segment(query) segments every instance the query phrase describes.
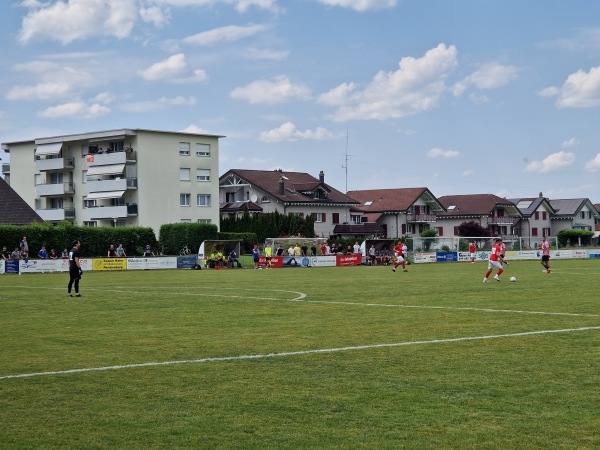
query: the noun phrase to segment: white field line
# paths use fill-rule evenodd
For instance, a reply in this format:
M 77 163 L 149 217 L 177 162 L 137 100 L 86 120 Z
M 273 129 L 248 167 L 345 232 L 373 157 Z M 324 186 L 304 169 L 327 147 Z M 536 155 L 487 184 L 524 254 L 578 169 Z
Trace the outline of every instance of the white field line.
M 0 376 L 0 380 L 22 378 L 59 375 L 116 370 L 121 370 L 137 368 L 206 363 L 235 361 L 281 357 L 299 356 L 323 353 L 330 353 L 400 347 L 418 345 L 435 344 L 505 338 L 550 334 L 600 330 L 600 326 L 585 327 L 551 330 L 532 331 L 517 333 L 469 337 L 402 342 L 332 348 L 262 354 L 203 358 L 197 359 L 144 363 L 88 368 L 71 369 L 59 371 L 41 372 Z
M 253 297 L 246 295 L 232 295 L 198 292 L 187 292 L 179 293 L 176 295 L 185 296 L 212 297 L 221 298 L 238 298 L 244 300 L 254 300 L 273 301 L 292 302 L 311 303 L 368 307 L 396 308 L 405 309 L 421 309 L 438 310 L 483 312 L 492 313 L 507 313 L 558 316 L 579 317 L 600 317 L 600 314 L 559 312 L 484 308 L 420 305 L 406 305 L 374 303 L 347 302 L 337 301 L 313 300 L 306 300 L 307 294 L 298 291 L 282 290 L 273 289 L 271 292 L 281 292 L 294 294 L 297 297 L 292 298 L 262 297 Z M 125 288 L 117 289 L 101 289 L 89 288 L 85 291 L 96 291 L 133 294 L 145 295 L 150 292 L 145 291 L 130 291 Z M 64 288 L 50 288 L 35 286 L 10 286 L 10 288 L 57 290 L 64 290 Z M 259 289 L 221 288 L 225 290 L 249 291 L 258 290 L 263 291 L 263 289 Z M 164 288 L 170 292 L 173 292 L 174 288 Z M 159 288 L 155 288 L 152 292 L 156 293 Z M 85 296 L 82 301 L 85 301 Z

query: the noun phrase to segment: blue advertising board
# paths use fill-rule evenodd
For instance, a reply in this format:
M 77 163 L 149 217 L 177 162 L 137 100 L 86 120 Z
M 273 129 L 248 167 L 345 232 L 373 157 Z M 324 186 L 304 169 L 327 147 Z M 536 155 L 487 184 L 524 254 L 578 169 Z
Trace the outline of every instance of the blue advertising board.
M 458 253 L 456 252 L 436 252 L 436 261 L 439 262 L 454 262 L 458 261 Z

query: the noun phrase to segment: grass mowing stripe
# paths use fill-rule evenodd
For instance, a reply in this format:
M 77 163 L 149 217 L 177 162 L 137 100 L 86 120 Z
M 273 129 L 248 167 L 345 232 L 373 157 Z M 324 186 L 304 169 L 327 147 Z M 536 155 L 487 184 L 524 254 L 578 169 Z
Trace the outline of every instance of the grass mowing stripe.
M 600 326 L 585 327 L 550 330 L 530 331 L 517 333 L 469 337 L 465 337 L 406 342 L 343 347 L 337 348 L 319 349 L 252 355 L 244 355 L 206 358 L 187 360 L 156 362 L 89 368 L 71 369 L 62 371 L 42 372 L 0 376 L 0 380 L 43 376 L 60 375 L 78 373 L 128 369 L 132 368 L 151 367 L 198 363 L 233 361 L 279 357 L 296 356 L 323 353 L 328 353 L 399 347 L 416 345 L 435 344 L 505 338 L 538 335 L 584 331 L 600 330 Z

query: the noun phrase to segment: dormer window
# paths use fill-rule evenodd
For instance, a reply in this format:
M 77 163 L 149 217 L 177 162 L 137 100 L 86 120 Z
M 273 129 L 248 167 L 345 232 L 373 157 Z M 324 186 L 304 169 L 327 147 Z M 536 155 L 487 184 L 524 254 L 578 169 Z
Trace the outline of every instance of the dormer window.
M 262 202 L 260 203 L 268 203 L 270 202 L 270 198 L 266 195 L 264 195 L 265 196 L 262 196 L 260 201 Z
M 313 198 L 318 199 L 323 199 L 327 198 L 326 192 L 321 189 L 318 189 L 313 192 Z
M 452 205 L 448 207 L 447 210 L 450 211 L 454 210 L 456 209 L 456 205 Z
M 364 206 L 371 206 L 373 203 L 373 201 L 366 201 L 364 204 Z

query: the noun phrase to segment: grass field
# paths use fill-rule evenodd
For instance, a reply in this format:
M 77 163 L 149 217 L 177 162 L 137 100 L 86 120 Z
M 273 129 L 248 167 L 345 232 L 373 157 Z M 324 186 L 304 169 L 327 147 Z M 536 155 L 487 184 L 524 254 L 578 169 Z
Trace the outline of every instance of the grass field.
M 410 448 L 600 448 L 600 260 L 554 260 L 552 275 L 544 274 L 538 261 L 513 261 L 499 282 L 481 283 L 487 264 L 450 263 L 408 266 L 408 273 L 392 273 L 390 267 L 193 271 L 85 272 L 81 285 L 82 299 L 66 298 L 67 274 L 0 275 L 0 448 L 256 448 L 356 448 L 375 449 Z M 507 282 L 513 274 L 518 282 Z

